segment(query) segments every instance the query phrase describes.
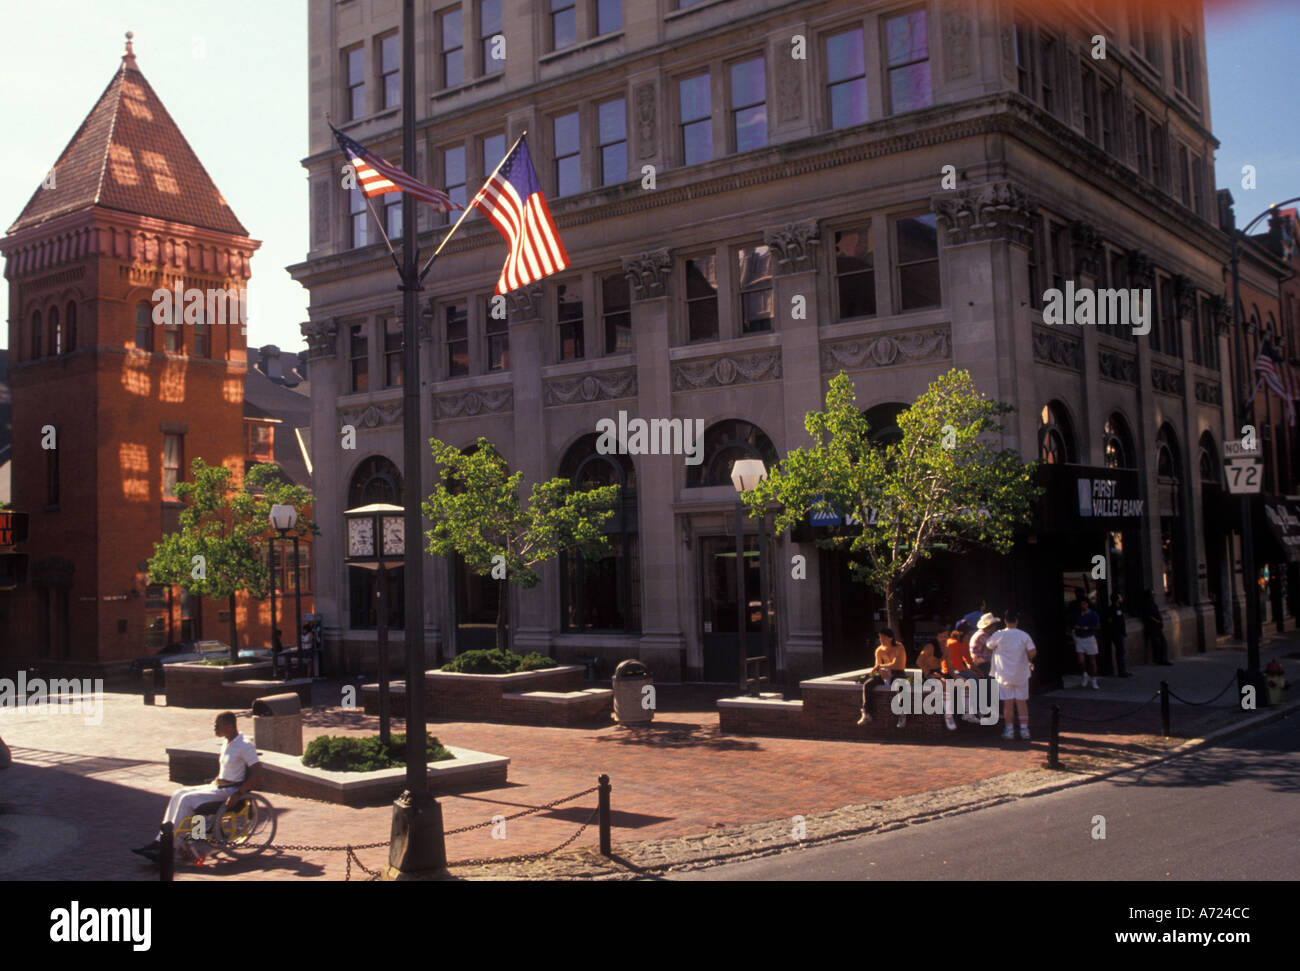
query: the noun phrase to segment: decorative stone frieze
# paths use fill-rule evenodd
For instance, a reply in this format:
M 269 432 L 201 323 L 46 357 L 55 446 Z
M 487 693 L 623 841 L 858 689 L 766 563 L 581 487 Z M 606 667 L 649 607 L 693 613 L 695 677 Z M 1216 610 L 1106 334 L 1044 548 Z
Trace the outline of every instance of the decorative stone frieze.
M 338 409 L 339 424 L 349 424 L 359 428 L 372 429 L 383 426 L 399 425 L 402 421 L 403 407 L 401 401 L 379 404 L 371 404 Z
M 627 398 L 635 398 L 637 394 L 636 370 L 632 368 L 566 377 L 553 378 L 546 381 L 543 388 L 544 405 L 553 406 Z
M 1066 336 L 1053 329 L 1035 326 L 1033 332 L 1033 353 L 1036 361 L 1078 372 L 1082 370 L 1082 342 L 1078 339 Z
M 883 334 L 847 340 L 824 342 L 820 348 L 821 368 L 822 373 L 834 373 L 840 370 L 862 370 L 949 360 L 952 355 L 951 330 L 947 325 L 926 330 Z
M 774 348 L 753 353 L 729 356 L 700 361 L 680 362 L 672 366 L 672 391 L 688 391 L 731 386 L 780 379 L 782 375 L 781 351 Z
M 1151 371 L 1151 383 L 1154 390 L 1161 393 L 1181 397 L 1185 396 L 1185 382 L 1183 373 L 1160 367 L 1152 366 Z
M 508 413 L 513 411 L 513 387 L 478 389 L 434 396 L 435 418 L 440 419 L 474 417 L 481 415 Z
M 1216 382 L 1195 381 L 1195 397 L 1198 402 L 1222 407 L 1223 402 L 1221 385 Z
M 1136 386 L 1139 381 L 1139 372 L 1136 359 L 1130 356 L 1100 348 L 1098 354 L 1098 363 L 1100 376 L 1106 379 Z
M 1023 189 L 1009 182 L 1001 181 L 934 197 L 931 206 L 945 229 L 949 247 L 978 242 L 1006 240 L 1028 247 L 1031 243 L 1034 209 Z

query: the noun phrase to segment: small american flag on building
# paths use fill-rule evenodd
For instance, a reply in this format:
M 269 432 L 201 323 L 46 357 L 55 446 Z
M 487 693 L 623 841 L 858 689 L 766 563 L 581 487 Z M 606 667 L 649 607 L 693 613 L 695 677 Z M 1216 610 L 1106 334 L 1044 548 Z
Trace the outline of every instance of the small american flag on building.
M 524 140 L 522 138 L 469 204 L 482 211 L 506 239 L 510 249 L 495 291 L 499 296 L 566 269 L 570 262 L 553 221 Z
M 368 150 L 355 141 L 331 126 L 332 130 L 341 148 L 349 157 L 355 169 L 360 190 L 368 197 L 404 191 L 444 212 L 461 208 L 446 193 L 426 185 Z
M 1255 364 L 1255 370 L 1258 381 L 1266 383 L 1270 389 L 1284 401 L 1291 426 L 1295 424 L 1295 403 L 1300 397 L 1300 376 L 1273 346 L 1270 340 L 1266 338 L 1261 345 Z

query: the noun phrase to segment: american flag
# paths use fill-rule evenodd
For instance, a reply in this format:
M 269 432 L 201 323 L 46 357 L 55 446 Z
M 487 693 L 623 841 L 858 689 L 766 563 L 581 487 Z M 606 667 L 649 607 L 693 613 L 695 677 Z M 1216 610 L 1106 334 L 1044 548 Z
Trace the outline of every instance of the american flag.
M 357 174 L 359 188 L 368 198 L 389 193 L 407 191 L 417 198 L 431 204 L 440 211 L 449 211 L 461 208 L 446 193 L 424 184 L 397 167 L 380 158 L 355 141 L 331 126 L 341 148 L 350 158 Z
M 1295 424 L 1295 401 L 1300 399 L 1300 377 L 1293 368 L 1273 346 L 1270 340 L 1266 338 L 1261 345 L 1255 364 L 1255 371 L 1258 381 L 1267 383 L 1268 387 L 1284 401 L 1291 426 Z
M 566 269 L 570 262 L 553 221 L 523 138 L 469 204 L 482 211 L 504 236 L 510 249 L 495 291 L 499 296 Z

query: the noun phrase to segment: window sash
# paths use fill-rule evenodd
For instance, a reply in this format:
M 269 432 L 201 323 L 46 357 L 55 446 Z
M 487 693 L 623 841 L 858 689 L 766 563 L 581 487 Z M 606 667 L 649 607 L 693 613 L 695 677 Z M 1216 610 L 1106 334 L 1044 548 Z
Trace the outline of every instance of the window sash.
M 440 13 L 441 54 L 442 58 L 442 80 L 444 89 L 464 83 L 463 38 L 461 11 L 460 6 Z

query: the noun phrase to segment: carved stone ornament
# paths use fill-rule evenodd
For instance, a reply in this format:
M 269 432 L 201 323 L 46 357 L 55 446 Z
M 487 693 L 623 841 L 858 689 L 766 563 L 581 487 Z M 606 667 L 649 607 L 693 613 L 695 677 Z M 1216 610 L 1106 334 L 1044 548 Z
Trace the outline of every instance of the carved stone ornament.
M 1075 274 L 1084 274 L 1095 278 L 1100 275 L 1105 256 L 1104 248 L 1101 236 L 1093 226 L 1076 220 L 1071 227 L 1071 240 L 1075 258 Z
M 1154 390 L 1165 394 L 1183 397 L 1185 393 L 1185 385 L 1183 373 L 1153 366 L 1151 370 L 1151 382 Z
M 1047 364 L 1078 372 L 1082 369 L 1082 342 L 1078 339 L 1067 337 L 1049 328 L 1035 326 L 1033 333 L 1033 352 L 1035 360 Z
M 437 419 L 472 417 L 488 414 L 508 413 L 513 411 L 513 388 L 480 389 L 441 395 L 434 398 L 435 412 Z
M 655 88 L 653 83 L 646 83 L 638 86 L 634 93 L 634 101 L 639 137 L 639 157 L 643 159 L 651 157 L 655 154 L 656 142 L 656 119 Z
M 1190 278 L 1179 274 L 1174 279 L 1176 312 L 1179 319 L 1195 318 L 1196 308 L 1196 288 Z
M 821 345 L 821 372 L 834 373 L 840 370 L 862 370 L 947 360 L 952 357 L 951 330 L 945 326 L 921 331 L 885 334 L 857 339 L 828 342 Z
M 300 330 L 308 342 L 309 348 L 309 358 L 320 358 L 332 356 L 336 353 L 336 341 L 338 330 L 338 318 L 325 318 L 318 320 L 306 322 L 300 325 Z
M 1222 295 L 1215 295 L 1210 298 L 1211 311 L 1213 315 L 1216 335 L 1220 336 L 1228 333 L 1231 325 L 1232 317 L 1231 305 L 1226 297 Z
M 312 184 L 312 218 L 313 244 L 318 245 L 328 244 L 330 237 L 330 227 L 329 212 L 330 192 L 332 183 L 328 180 L 318 180 Z
M 1014 80 L 1016 76 L 1016 60 L 1012 28 L 1009 24 L 1000 27 L 1000 40 L 1001 44 L 1003 75 L 1009 80 Z
M 801 66 L 793 59 L 791 45 L 786 43 L 778 46 L 776 57 L 776 83 L 779 117 L 782 122 L 788 122 L 800 119 L 803 113 Z
M 540 316 L 543 303 L 544 290 L 541 284 L 535 283 L 506 293 L 507 313 L 512 321 L 535 320 Z
M 1198 380 L 1195 384 L 1195 398 L 1199 402 L 1221 407 L 1223 403 L 1221 386 L 1217 383 L 1212 383 Z
M 672 391 L 688 391 L 781 379 L 782 373 L 781 353 L 778 348 L 749 354 L 718 358 L 702 361 L 689 361 L 676 364 L 672 367 Z
M 1135 250 L 1129 250 L 1126 255 L 1127 261 L 1127 275 L 1130 286 L 1136 288 L 1153 288 L 1155 268 L 1152 260 L 1144 254 Z
M 811 247 L 820 243 L 818 226 L 816 220 L 808 220 L 764 230 L 763 241 L 772 251 L 781 274 L 794 273 L 813 269 Z
M 935 197 L 932 201 L 932 208 L 945 228 L 948 244 L 952 246 L 985 241 L 1008 240 L 1027 247 L 1031 244 L 1034 209 L 1023 189 L 1009 182 L 1002 181 Z
M 672 262 L 667 249 L 662 249 L 623 258 L 623 269 L 631 285 L 633 300 L 637 301 L 664 296 L 666 292 L 666 285 Z
M 545 382 L 543 389 L 544 405 L 552 406 L 637 397 L 636 371 L 633 367 L 617 370 L 551 379 Z
M 954 79 L 969 76 L 971 69 L 971 20 L 963 0 L 949 0 L 944 9 L 944 51 L 948 77 Z
M 1100 377 L 1135 386 L 1139 383 L 1139 373 L 1136 360 L 1132 357 L 1103 349 L 1099 349 L 1098 360 Z
M 357 406 L 339 409 L 338 415 L 340 424 L 349 424 L 359 428 L 372 429 L 382 426 L 399 425 L 402 421 L 402 403 L 398 401 L 385 404 Z

